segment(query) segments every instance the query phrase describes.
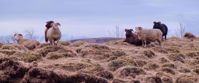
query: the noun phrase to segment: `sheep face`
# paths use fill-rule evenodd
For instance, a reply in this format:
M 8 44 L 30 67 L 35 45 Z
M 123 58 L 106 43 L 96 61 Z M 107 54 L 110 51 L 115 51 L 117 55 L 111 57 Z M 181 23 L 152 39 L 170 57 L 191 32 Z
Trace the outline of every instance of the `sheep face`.
M 132 33 L 133 29 L 125 29 L 126 35 L 127 37 L 131 35 L 132 35 Z
M 141 34 L 142 36 L 141 31 L 144 29 L 141 27 L 135 27 L 136 32 L 135 32 L 137 35 L 139 40 L 141 40 Z
M 153 24 L 154 22 L 154 28 L 158 28 L 158 30 L 161 26 L 161 22 L 155 22 L 154 20 Z
M 51 26 L 55 29 L 59 29 L 59 26 L 61 26 L 60 23 L 52 23 Z
M 14 37 L 17 42 L 18 40 L 23 39 L 23 35 L 21 34 L 16 34 L 18 33 L 14 34 Z

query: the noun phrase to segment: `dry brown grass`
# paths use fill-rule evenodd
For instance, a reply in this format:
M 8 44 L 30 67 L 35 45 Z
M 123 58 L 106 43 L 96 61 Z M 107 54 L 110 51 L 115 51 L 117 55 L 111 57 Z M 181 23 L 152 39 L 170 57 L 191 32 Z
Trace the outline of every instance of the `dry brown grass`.
M 0 58 L 11 58 L 17 62 L 19 62 L 31 69 L 33 64 L 37 64 L 38 70 L 36 67 L 36 70 L 43 72 L 44 76 L 45 74 L 50 72 L 47 70 L 51 70 L 55 73 L 50 73 L 59 77 L 60 73 L 66 76 L 67 80 L 71 79 L 73 80 L 78 80 L 79 82 L 83 82 L 87 83 L 88 81 L 92 81 L 92 83 L 100 83 L 104 82 L 113 83 L 170 83 L 199 83 L 199 40 L 197 39 L 192 41 L 185 39 L 181 39 L 176 37 L 172 37 L 162 43 L 162 47 L 156 45 L 145 48 L 138 46 L 133 45 L 123 42 L 123 40 L 110 41 L 102 44 L 83 42 L 85 41 L 78 41 L 71 43 L 64 41 L 60 42 L 58 46 L 52 46 L 48 44 L 43 44 L 38 48 L 34 50 L 25 51 L 18 46 L 13 44 L 0 45 Z M 40 68 L 48 69 L 46 70 L 40 70 Z M 4 77 L 3 73 L 0 77 Z M 98 80 L 99 82 L 95 82 Z M 40 76 L 40 74 L 37 75 Z

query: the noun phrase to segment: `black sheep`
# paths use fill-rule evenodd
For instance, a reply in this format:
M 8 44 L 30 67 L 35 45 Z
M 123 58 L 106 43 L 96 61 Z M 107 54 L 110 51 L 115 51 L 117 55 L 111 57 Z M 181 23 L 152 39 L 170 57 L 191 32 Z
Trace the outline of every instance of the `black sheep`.
M 138 39 L 138 37 L 135 33 L 131 32 L 134 30 L 132 29 L 125 29 L 126 35 L 126 39 L 123 41 L 125 42 L 136 45 L 137 46 L 141 46 L 142 45 L 142 41 Z
M 154 29 L 160 29 L 163 34 L 162 37 L 163 35 L 162 40 L 164 40 L 164 37 L 166 41 L 168 31 L 168 27 L 164 24 L 160 22 L 154 22 L 153 30 Z

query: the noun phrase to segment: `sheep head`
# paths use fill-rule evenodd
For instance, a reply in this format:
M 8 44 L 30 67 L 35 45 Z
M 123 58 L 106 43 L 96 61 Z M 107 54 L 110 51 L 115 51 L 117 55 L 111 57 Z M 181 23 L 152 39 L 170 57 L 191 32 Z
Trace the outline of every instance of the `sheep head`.
M 141 27 L 135 27 L 136 32 L 139 31 L 143 30 L 143 28 Z
M 47 21 L 45 26 L 47 26 L 45 27 L 49 29 L 49 28 L 53 26 L 51 25 L 55 22 L 53 21 Z
M 155 21 L 153 22 L 154 24 L 153 28 L 160 28 L 161 26 L 161 22 L 160 21 L 158 22 Z
M 125 29 L 126 35 L 127 36 L 133 35 L 132 34 L 133 29 Z
M 23 39 L 23 35 L 21 34 L 15 33 L 14 36 L 15 40 L 17 41 L 21 39 Z
M 141 27 L 135 27 L 136 32 L 134 32 L 138 35 L 138 39 L 141 39 L 140 35 L 141 37 L 141 31 L 144 29 Z
M 54 29 L 58 29 L 60 25 L 61 27 L 61 24 L 59 23 L 52 23 L 51 25 Z

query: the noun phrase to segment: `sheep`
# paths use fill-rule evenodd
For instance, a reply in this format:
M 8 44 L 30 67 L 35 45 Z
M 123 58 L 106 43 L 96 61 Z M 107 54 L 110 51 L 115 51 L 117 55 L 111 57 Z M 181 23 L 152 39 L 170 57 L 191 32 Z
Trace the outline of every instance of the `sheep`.
M 60 24 L 61 23 L 53 23 L 55 22 L 51 23 L 51 26 L 47 31 L 45 35 L 45 39 L 48 40 L 46 42 L 50 41 L 50 44 L 53 45 L 57 44 L 58 42 L 61 38 L 61 32 L 59 28 Z
M 161 47 L 162 33 L 159 29 L 144 29 L 141 27 L 136 27 L 136 32 L 138 36 L 138 39 L 142 40 L 144 48 L 145 46 L 146 48 L 147 41 L 152 42 L 153 42 L 157 41 Z
M 195 40 L 196 36 L 190 32 L 186 32 L 184 35 L 184 39 L 185 38 L 191 39 L 192 42 L 194 38 Z
M 138 39 L 138 37 L 135 33 L 131 32 L 134 30 L 132 29 L 125 29 L 126 35 L 126 39 L 123 41 L 125 42 L 136 45 L 137 46 L 138 46 L 142 45 L 142 41 Z
M 31 50 L 32 50 L 38 47 L 39 47 L 40 43 L 39 42 L 35 40 L 27 39 L 23 38 L 23 35 L 21 34 L 16 33 L 15 35 L 14 33 L 14 37 L 17 42 L 20 46 L 22 46 L 23 49 L 28 50 L 26 49 Z
M 46 27 L 45 32 L 45 41 L 48 42 L 47 35 L 48 28 L 49 30 L 52 26 L 52 23 L 54 23 L 54 21 L 47 21 L 45 27 Z
M 160 22 L 155 22 L 154 20 L 154 24 L 153 29 L 160 29 L 163 34 L 161 35 L 163 36 L 162 39 L 163 41 L 165 39 L 166 41 L 168 31 L 168 27 L 164 24 Z M 163 39 L 163 37 L 164 37 L 164 38 Z

